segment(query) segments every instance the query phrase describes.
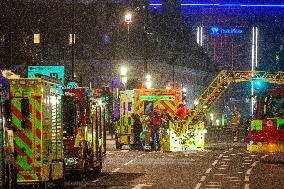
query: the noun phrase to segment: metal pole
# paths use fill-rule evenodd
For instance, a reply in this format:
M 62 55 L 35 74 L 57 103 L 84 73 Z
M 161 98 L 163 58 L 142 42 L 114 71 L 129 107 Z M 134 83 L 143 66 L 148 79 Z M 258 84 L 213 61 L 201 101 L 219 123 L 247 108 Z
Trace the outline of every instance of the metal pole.
M 145 12 L 144 16 L 145 14 L 144 29 L 144 41 L 145 39 L 144 43 L 145 45 L 144 56 L 144 74 L 147 74 L 148 72 L 148 24 L 149 20 L 148 15 L 148 4 L 149 4 L 148 0 L 145 0 L 144 6 L 145 8 Z
M 173 90 L 175 87 L 175 66 L 176 65 L 172 64 L 172 78 L 173 86 Z
M 75 38 L 74 30 L 75 18 L 75 5 L 74 0 L 72 0 L 72 17 L 71 32 L 72 40 L 71 44 L 72 42 L 71 46 L 72 52 L 71 51 L 72 55 L 71 66 L 72 66 L 71 70 L 72 74 L 72 80 L 74 80 L 74 72 L 75 56 L 74 48 Z

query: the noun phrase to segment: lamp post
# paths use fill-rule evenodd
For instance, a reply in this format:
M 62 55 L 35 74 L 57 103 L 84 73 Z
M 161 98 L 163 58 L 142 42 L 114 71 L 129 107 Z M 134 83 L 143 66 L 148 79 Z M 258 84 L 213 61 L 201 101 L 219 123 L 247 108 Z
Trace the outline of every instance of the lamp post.
M 128 13 L 126 14 L 125 15 L 125 21 L 127 24 L 127 32 L 128 30 L 127 36 L 127 40 L 129 46 L 129 36 L 130 28 L 130 24 L 132 21 L 132 14 Z

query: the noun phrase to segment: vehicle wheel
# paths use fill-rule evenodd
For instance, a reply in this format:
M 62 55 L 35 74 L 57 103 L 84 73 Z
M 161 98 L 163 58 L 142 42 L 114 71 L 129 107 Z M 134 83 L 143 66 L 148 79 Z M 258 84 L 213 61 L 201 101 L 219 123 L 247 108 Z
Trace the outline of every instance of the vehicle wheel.
M 55 181 L 54 180 L 56 187 L 56 188 L 61 189 L 62 188 L 63 189 L 64 187 L 64 179 L 59 179 Z
M 48 187 L 47 186 L 47 182 L 40 182 L 39 185 L 39 189 L 47 189 Z
M 117 141 L 119 140 L 116 140 L 116 149 L 121 150 L 123 145 L 122 144 Z

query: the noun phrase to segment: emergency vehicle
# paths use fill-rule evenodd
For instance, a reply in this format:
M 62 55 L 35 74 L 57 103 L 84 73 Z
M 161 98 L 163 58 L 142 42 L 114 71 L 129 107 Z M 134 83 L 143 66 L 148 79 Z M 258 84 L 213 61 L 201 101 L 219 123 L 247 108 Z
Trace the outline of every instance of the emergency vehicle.
M 284 88 L 272 88 L 264 91 L 257 95 L 257 111 L 255 116 L 250 120 L 249 133 L 249 143 L 247 146 L 248 151 L 265 152 L 284 152 Z
M 72 171 L 79 171 L 81 176 L 85 178 L 87 171 L 95 171 L 100 172 L 102 168 L 102 164 L 105 153 L 106 133 L 105 129 L 106 123 L 106 112 L 105 103 L 94 97 L 91 93 L 90 88 L 84 87 L 79 87 L 74 89 L 68 90 L 64 90 L 63 104 L 64 124 L 64 153 L 65 165 L 67 173 L 70 173 Z
M 37 78 L 30 79 L 24 78 L 17 79 L 9 79 L 10 89 L 10 106 L 12 119 L 11 120 L 13 129 L 15 154 L 15 164 L 17 171 L 17 180 L 18 184 L 23 184 L 38 183 L 41 188 L 47 188 L 47 181 L 53 181 L 61 188 L 63 184 L 64 172 L 63 146 L 62 107 L 62 100 L 57 88 L 58 83 L 51 79 Z
M 120 119 L 117 123 L 116 130 L 116 148 L 121 149 L 123 145 L 133 145 L 134 140 L 133 129 L 133 114 L 139 115 L 145 135 L 144 143 L 146 148 L 149 148 L 149 140 L 151 140 L 147 132 L 147 128 L 146 123 L 148 114 L 154 110 L 160 111 L 165 110 L 167 111 L 171 118 L 174 118 L 177 110 L 178 104 L 182 101 L 181 92 L 177 90 L 171 89 L 136 89 L 132 90 L 121 91 L 120 96 Z M 170 137 L 165 137 L 161 140 L 164 140 L 163 144 L 166 144 Z
M 14 187 L 16 180 L 15 176 L 14 155 L 13 134 L 13 130 L 11 122 L 10 102 L 9 97 L 9 88 L 8 79 L 3 75 L 1 71 L 0 72 L 0 188 L 5 188 L 10 189 L 14 188 Z

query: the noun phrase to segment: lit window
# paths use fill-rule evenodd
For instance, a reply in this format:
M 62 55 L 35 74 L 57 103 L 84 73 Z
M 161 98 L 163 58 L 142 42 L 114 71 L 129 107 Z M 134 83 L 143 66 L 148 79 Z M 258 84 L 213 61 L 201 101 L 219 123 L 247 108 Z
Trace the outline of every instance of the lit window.
M 76 35 L 75 34 L 71 35 L 73 34 L 69 34 L 69 44 L 72 45 L 70 44 L 75 44 Z M 74 35 L 74 40 L 73 38 Z
M 40 34 L 34 34 L 34 44 L 39 44 L 40 42 Z

